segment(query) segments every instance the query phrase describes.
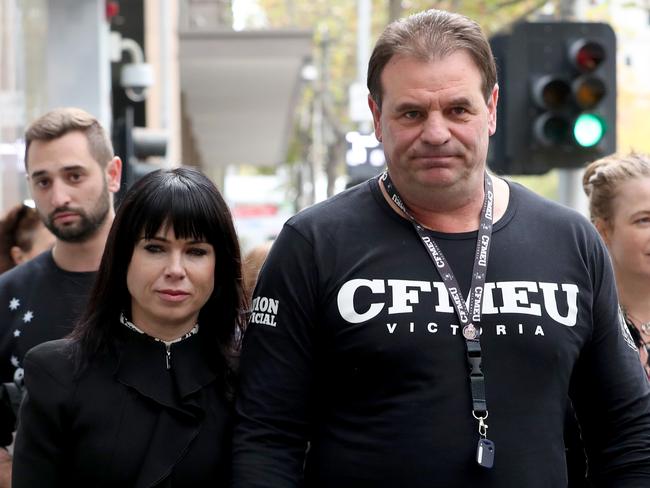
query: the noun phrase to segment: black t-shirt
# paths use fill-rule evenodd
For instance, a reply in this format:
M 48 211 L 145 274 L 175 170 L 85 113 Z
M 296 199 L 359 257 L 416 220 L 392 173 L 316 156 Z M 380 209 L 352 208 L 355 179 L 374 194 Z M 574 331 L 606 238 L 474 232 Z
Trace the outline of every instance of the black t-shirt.
M 508 487 L 559 487 L 567 485 L 563 433 L 569 395 L 579 417 L 594 479 L 602 486 L 650 486 L 650 389 L 627 329 L 619 323 L 613 274 L 605 248 L 590 223 L 573 211 L 543 199 L 512 182 L 507 213 L 495 224 L 483 300 L 481 339 L 489 415 L 488 437 L 496 443 L 495 467 L 489 471 L 476 465 L 478 426 L 472 415 L 465 345 L 447 291 L 410 223 L 395 213 L 384 199 L 375 178 L 290 218 L 276 241 L 260 275 L 243 349 L 234 456 L 234 486 L 300 486 L 304 470 L 305 485 L 311 487 Z M 477 233 L 445 234 L 433 233 L 467 297 Z M 304 462 L 307 441 L 311 444 Z
M 27 351 L 40 343 L 61 338 L 68 334 L 84 310 L 96 272 L 70 272 L 59 268 L 53 260 L 52 252 L 48 250 L 31 260 L 0 275 L 0 382 L 12 382 L 16 377 L 22 378 L 22 360 Z M 11 433 L 14 420 L 10 413 L 0 408 L 0 443 L 7 444 L 11 442 Z

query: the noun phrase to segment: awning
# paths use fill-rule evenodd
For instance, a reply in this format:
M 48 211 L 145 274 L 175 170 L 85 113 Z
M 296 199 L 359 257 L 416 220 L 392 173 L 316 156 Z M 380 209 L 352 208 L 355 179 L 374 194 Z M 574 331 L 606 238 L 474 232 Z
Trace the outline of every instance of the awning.
M 204 167 L 240 164 L 275 166 L 284 162 L 293 125 L 295 107 L 300 93 L 302 67 L 310 61 L 312 48 L 312 31 L 291 31 L 261 30 L 251 31 L 189 32 L 180 34 L 180 77 L 185 116 L 189 123 L 191 137 Z

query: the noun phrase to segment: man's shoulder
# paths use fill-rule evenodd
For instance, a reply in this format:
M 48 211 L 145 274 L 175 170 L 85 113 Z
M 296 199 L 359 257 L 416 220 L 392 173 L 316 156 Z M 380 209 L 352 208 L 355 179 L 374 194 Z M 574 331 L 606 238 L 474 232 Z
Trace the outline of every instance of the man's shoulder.
M 514 224 L 513 230 L 518 233 L 528 235 L 537 239 L 543 239 L 546 244 L 551 243 L 559 249 L 567 245 L 577 245 L 591 251 L 597 248 L 602 250 L 603 244 L 595 227 L 588 218 L 578 211 L 539 195 L 524 186 L 517 183 L 509 182 L 513 207 L 511 219 L 505 219 L 503 227 L 510 227 Z
M 51 250 L 48 250 L 30 260 L 11 269 L 0 275 L 0 291 L 9 286 L 31 284 L 35 283 L 43 277 L 43 275 L 50 274 L 57 270 L 51 255 Z
M 286 222 L 290 225 L 299 227 L 305 225 L 310 225 L 314 224 L 318 225 L 336 222 L 354 221 L 366 219 L 369 206 L 375 205 L 375 180 L 371 179 L 339 193 L 323 201 L 302 210 Z
M 573 225 L 577 224 L 590 226 L 589 220 L 582 214 L 576 210 L 538 194 L 521 184 L 513 181 L 508 181 L 512 198 L 516 205 L 518 212 L 529 212 L 540 218 L 545 218 L 553 221 L 559 224 L 563 222 L 569 223 Z

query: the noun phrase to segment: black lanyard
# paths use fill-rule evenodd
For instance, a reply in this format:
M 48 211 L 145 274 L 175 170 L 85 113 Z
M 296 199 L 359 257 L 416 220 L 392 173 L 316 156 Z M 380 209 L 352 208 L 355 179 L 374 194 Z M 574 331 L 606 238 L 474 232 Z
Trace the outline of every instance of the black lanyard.
M 494 196 L 491 178 L 485 173 L 484 184 L 485 194 L 480 219 L 468 306 L 464 301 L 461 290 L 450 266 L 436 242 L 428 236 L 422 225 L 411 215 L 390 178 L 386 170 L 380 177 L 390 198 L 408 217 L 426 249 L 448 292 L 462 327 L 462 334 L 465 340 L 467 357 L 469 365 L 469 375 L 473 406 L 472 415 L 478 421 L 480 437 L 477 452 L 477 461 L 481 466 L 491 468 L 494 460 L 494 443 L 486 438 L 488 412 L 485 391 L 485 378 L 481 368 L 480 332 L 476 325 L 481 321 L 481 308 L 489 254 L 493 222 L 493 204 Z

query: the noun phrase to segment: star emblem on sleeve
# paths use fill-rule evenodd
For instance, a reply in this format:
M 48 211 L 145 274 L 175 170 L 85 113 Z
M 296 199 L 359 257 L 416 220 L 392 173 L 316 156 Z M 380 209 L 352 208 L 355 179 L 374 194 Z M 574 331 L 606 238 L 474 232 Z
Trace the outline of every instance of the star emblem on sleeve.
M 14 297 L 14 298 L 11 299 L 9 303 L 9 309 L 13 311 L 17 310 L 20 305 L 20 300 Z
M 23 316 L 23 321 L 24 323 L 28 323 L 31 322 L 34 316 L 34 315 L 33 311 L 29 310 Z
M 14 337 L 19 337 L 21 335 L 21 331 L 19 329 L 15 329 L 13 333 Z

